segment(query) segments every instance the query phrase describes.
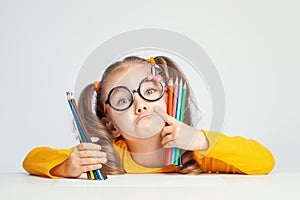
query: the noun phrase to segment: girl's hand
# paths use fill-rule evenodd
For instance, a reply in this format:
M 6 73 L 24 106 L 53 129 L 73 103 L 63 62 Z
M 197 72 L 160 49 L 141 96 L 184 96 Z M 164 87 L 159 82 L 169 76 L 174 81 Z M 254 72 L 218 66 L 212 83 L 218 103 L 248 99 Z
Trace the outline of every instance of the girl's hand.
M 162 138 L 161 144 L 166 148 L 175 147 L 186 150 L 206 150 L 208 147 L 208 142 L 206 137 L 204 133 L 200 130 L 198 130 L 181 122 L 177 120 L 173 117 L 166 114 L 166 113 L 162 108 L 158 107 L 157 106 L 154 110 L 166 123 L 167 124 L 163 129 L 161 134 Z
M 101 150 L 101 146 L 97 144 L 91 143 L 82 143 L 74 147 L 68 159 L 59 165 L 52 169 L 50 173 L 53 175 L 64 177 L 70 177 L 77 178 L 79 177 L 85 172 L 98 169 L 102 167 L 102 163 L 106 163 L 107 162 L 106 153 L 102 152 Z

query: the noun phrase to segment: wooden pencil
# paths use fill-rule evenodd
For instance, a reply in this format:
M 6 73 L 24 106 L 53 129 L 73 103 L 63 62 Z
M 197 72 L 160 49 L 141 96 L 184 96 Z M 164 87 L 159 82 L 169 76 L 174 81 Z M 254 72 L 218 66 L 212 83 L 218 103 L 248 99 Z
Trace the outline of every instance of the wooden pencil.
M 89 142 L 86 136 L 86 134 L 87 132 L 83 122 L 79 113 L 76 102 L 72 93 L 71 92 L 67 92 L 67 97 L 72 113 L 77 127 L 79 132 L 79 137 L 81 142 Z M 103 171 L 101 167 L 100 169 L 94 170 L 89 172 L 88 177 L 94 180 L 103 180 L 107 179 L 107 177 L 105 173 Z
M 168 82 L 168 88 L 167 92 L 168 96 L 167 111 L 167 114 L 172 116 L 173 112 L 173 80 L 171 77 Z M 166 148 L 165 153 L 165 165 L 167 165 L 171 164 L 171 160 L 172 150 L 171 148 Z

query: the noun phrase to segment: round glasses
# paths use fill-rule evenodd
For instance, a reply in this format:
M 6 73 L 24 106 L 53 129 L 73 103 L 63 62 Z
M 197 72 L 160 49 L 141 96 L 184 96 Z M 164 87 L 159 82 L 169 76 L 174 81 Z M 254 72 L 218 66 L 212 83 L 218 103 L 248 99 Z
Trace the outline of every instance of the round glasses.
M 165 89 L 164 88 L 165 85 L 161 82 L 156 80 L 149 80 L 146 78 L 144 78 L 139 85 L 138 89 L 131 90 L 124 86 L 118 86 L 111 89 L 108 95 L 108 97 L 104 104 L 109 104 L 114 110 L 121 111 L 127 110 L 133 104 L 134 100 L 134 92 L 138 92 L 139 96 L 145 100 L 151 102 L 159 100 L 164 94 Z

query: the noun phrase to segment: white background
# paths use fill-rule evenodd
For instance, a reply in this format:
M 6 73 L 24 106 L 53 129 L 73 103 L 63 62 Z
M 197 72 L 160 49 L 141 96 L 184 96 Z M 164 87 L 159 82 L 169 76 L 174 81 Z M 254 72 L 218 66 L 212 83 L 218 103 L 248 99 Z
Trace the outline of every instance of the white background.
M 298 149 L 300 136 L 299 119 L 300 104 L 299 83 L 300 61 L 299 56 L 300 36 L 300 3 L 296 0 L 264 0 L 192 1 L 162 0 L 145 1 L 69 1 L 24 1 L 0 0 L 0 125 L 1 143 L 0 151 L 1 161 L 0 172 L 9 172 L 22 171 L 22 161 L 29 150 L 37 146 L 51 146 L 57 148 L 67 148 L 76 144 L 72 131 L 71 116 L 64 91 L 74 89 L 76 78 L 82 65 L 91 52 L 105 41 L 118 34 L 135 29 L 152 27 L 172 30 L 185 35 L 199 44 L 214 62 L 223 82 L 226 98 L 226 119 L 222 132 L 228 135 L 238 135 L 256 139 L 272 151 L 276 160 L 274 172 L 299 172 L 300 158 Z

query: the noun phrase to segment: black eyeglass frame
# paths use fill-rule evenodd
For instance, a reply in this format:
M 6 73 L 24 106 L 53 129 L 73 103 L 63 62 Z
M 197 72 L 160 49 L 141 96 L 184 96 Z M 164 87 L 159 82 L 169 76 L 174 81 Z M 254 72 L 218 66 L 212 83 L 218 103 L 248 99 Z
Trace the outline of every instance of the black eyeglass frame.
M 111 89 L 108 95 L 107 101 L 106 99 L 104 102 L 104 104 L 107 104 L 115 110 L 118 111 L 123 111 L 129 109 L 132 105 L 135 99 L 134 98 L 134 93 L 137 92 L 138 92 L 139 96 L 143 99 L 149 102 L 152 102 L 157 101 L 162 98 L 165 92 L 165 84 L 160 81 L 159 82 L 162 87 L 162 92 L 160 96 L 158 98 L 151 100 L 148 99 L 143 96 L 140 91 L 141 85 L 146 81 L 148 81 L 148 78 L 144 78 L 140 83 L 137 89 L 130 90 L 125 86 L 118 86 Z M 130 93 L 132 100 L 128 106 L 128 107 L 121 109 L 116 108 L 113 106 L 112 105 L 110 101 L 110 97 L 112 94 L 114 90 L 118 89 L 121 88 L 125 89 Z

